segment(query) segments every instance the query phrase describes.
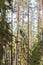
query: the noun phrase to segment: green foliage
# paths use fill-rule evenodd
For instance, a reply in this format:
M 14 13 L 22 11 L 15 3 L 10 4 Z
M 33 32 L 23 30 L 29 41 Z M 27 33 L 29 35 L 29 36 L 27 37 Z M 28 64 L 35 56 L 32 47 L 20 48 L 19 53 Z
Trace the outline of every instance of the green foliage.
M 2 21 L 0 24 L 0 36 L 1 36 L 7 40 L 9 42 L 10 42 L 12 37 L 12 33 L 9 31 L 10 27 L 8 23 L 6 22 L 5 21 L 6 25 L 6 29 L 4 31 L 4 23 Z
M 40 65 L 40 54 L 39 45 L 37 44 L 38 45 L 34 45 L 34 47 L 32 51 L 32 55 L 30 57 L 30 65 Z
M 5 7 L 6 9 L 5 2 L 7 0 L 0 0 L 0 12 L 2 15 L 1 14 L 2 19 L 0 21 L 0 65 L 2 65 L 3 56 L 5 49 L 2 47 L 5 46 L 9 43 L 12 42 L 12 34 L 10 30 L 10 24 L 6 22 L 8 21 L 5 21 L 6 15 L 6 11 Z M 2 13 L 2 11 L 3 11 L 3 12 Z
M 9 3 L 10 4 L 12 0 L 7 0 Z
M 4 8 L 3 7 L 5 0 L 0 0 L 0 8 Z
M 8 43 L 9 41 L 9 43 L 12 42 L 12 33 L 9 31 L 10 29 L 9 23 L 5 22 L 6 23 L 6 28 L 4 29 L 5 24 L 4 23 L 4 22 L 0 22 L 0 36 L 1 38 L 0 43 L 1 41 L 0 50 L 0 65 L 2 64 L 3 55 L 5 50 L 4 51 L 3 46 L 6 46 Z
M 0 48 L 0 65 L 1 65 L 2 60 L 3 56 L 3 51 L 4 53 L 3 46 L 1 43 Z

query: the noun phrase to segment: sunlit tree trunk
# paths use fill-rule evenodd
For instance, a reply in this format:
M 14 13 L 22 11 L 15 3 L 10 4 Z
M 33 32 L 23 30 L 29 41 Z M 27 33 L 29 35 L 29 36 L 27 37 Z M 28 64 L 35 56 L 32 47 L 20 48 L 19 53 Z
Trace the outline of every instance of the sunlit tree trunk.
M 29 1 L 27 1 L 27 5 L 28 11 L 28 19 L 27 30 L 28 30 L 27 33 L 28 34 L 27 41 L 27 65 L 29 65 L 30 60 L 29 55 Z
M 43 58 L 42 54 L 43 54 L 43 45 L 41 45 L 43 43 L 41 42 L 42 40 L 41 40 L 41 35 L 43 34 L 41 32 L 42 31 L 42 28 L 40 32 L 40 23 L 41 21 L 40 21 L 40 4 L 42 4 L 40 3 L 40 0 L 38 1 L 38 42 L 39 42 L 39 49 L 40 49 L 40 60 L 43 61 L 41 60 Z M 42 9 L 42 16 L 43 16 L 43 9 Z M 43 21 L 42 21 L 42 27 L 43 27 Z M 43 8 L 43 7 L 42 8 Z M 41 34 L 40 34 L 41 33 Z
M 43 0 L 41 0 L 42 2 L 42 28 L 43 26 Z
M 43 43 L 43 0 L 41 0 L 41 2 L 42 8 L 41 6 L 42 10 L 42 45 Z M 40 47 L 42 48 L 41 57 L 42 65 L 43 65 L 43 45 Z
M 32 13 L 31 15 L 31 19 L 29 23 L 29 47 L 31 50 L 32 44 Z
M 10 54 L 11 55 L 10 58 L 10 65 L 13 65 L 13 46 L 12 48 L 13 40 L 13 36 L 12 38 L 11 47 L 9 51 L 11 51 Z M 13 12 L 11 10 L 11 31 L 13 35 Z M 13 8 L 13 7 L 12 6 L 12 8 Z
M 40 42 L 40 0 L 38 0 L 38 42 Z
M 22 22 L 22 29 L 23 31 L 24 20 L 24 5 L 23 8 L 23 14 L 22 14 L 23 16 L 22 19 L 23 17 Z
M 17 3 L 17 32 L 16 43 L 16 65 L 18 65 L 18 40 L 19 28 L 19 15 L 20 5 L 20 1 L 18 0 Z

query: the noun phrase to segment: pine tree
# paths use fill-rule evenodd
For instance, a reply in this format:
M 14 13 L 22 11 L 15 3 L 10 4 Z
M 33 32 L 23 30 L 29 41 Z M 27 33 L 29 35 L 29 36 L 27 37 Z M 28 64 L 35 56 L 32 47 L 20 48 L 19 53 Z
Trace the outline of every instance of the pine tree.
M 7 24 L 6 17 L 6 9 L 4 8 L 6 8 L 5 4 L 5 0 L 2 0 L 0 3 L 1 4 L 0 7 L 1 12 L 2 16 L 1 14 L 2 20 L 0 20 L 0 65 L 2 64 L 3 55 L 5 51 L 3 47 L 4 45 L 5 47 L 8 43 L 9 41 L 9 43 L 12 42 L 12 34 L 13 33 L 9 32 L 10 27 L 8 22 Z M 2 13 L 2 11 L 3 11 L 3 12 Z

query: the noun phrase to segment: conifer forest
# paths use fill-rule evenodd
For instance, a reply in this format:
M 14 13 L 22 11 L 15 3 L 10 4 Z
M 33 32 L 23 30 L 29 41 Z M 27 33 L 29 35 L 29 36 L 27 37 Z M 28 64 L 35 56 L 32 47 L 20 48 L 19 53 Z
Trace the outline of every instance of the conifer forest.
M 43 65 L 43 0 L 0 0 L 0 65 Z

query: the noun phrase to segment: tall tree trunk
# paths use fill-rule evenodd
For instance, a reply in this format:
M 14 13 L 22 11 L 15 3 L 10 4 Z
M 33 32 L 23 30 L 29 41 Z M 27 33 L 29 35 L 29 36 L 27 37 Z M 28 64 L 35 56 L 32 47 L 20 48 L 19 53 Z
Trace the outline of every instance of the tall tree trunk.
M 11 42 L 12 40 L 11 45 L 10 51 L 12 51 L 10 53 L 11 57 L 10 60 L 11 58 L 10 65 L 13 65 L 13 46 L 12 48 L 13 40 L 13 36 Z M 13 35 L 13 12 L 11 12 L 11 31 Z M 12 8 L 13 8 L 13 7 L 12 6 Z
M 43 0 L 41 0 L 42 2 L 42 28 L 43 26 Z
M 28 25 L 27 30 L 28 30 L 27 33 L 28 34 L 27 41 L 27 65 L 29 65 L 30 60 L 29 55 L 29 1 L 27 1 L 27 5 L 28 11 L 28 22 L 27 27 Z
M 40 44 L 40 0 L 38 2 L 38 41 Z
M 19 16 L 20 4 L 19 0 L 17 2 L 17 13 L 18 11 L 17 18 L 17 32 L 16 43 L 16 65 L 18 65 L 18 40 L 19 28 Z
M 0 31 L 2 32 L 1 36 L 2 35 L 0 38 L 1 38 L 0 41 L 0 65 L 2 64 L 3 57 L 4 51 L 3 47 L 4 43 L 4 36 L 2 34 L 3 34 L 3 30 L 7 29 L 6 28 L 5 18 L 6 14 L 4 2 L 3 0 L 3 7 L 1 9 L 3 10 L 1 11 L 2 17 L 2 21 L 1 19 L 2 24 L 3 28 L 2 26 L 3 29 Z M 1 5 L 2 5 L 2 4 L 1 3 Z

